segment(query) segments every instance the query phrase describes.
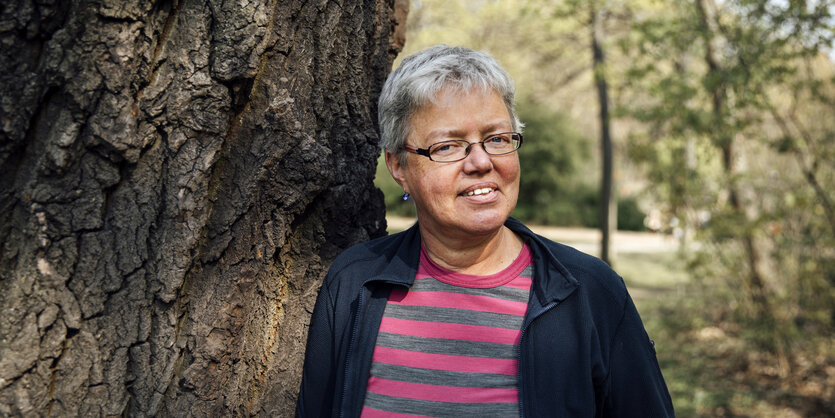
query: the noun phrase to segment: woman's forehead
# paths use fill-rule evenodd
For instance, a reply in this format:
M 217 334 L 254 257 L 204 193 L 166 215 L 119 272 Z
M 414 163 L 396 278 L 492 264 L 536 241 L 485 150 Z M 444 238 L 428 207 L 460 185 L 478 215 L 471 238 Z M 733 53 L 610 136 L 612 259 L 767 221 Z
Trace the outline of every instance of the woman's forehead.
M 498 93 L 493 90 L 474 89 L 469 91 L 449 90 L 443 90 L 438 93 L 433 101 L 421 107 L 415 111 L 410 119 L 411 133 L 417 134 L 424 140 L 430 141 L 471 135 L 475 132 L 485 135 L 491 133 L 511 131 L 513 126 L 510 114 Z
M 427 132 L 424 136 L 425 139 L 430 140 L 442 140 L 450 138 L 458 138 L 469 134 L 468 130 L 462 127 L 440 127 Z M 492 122 L 482 123 L 479 130 L 482 134 L 486 135 L 492 133 L 507 132 L 511 129 L 509 118 L 500 118 Z

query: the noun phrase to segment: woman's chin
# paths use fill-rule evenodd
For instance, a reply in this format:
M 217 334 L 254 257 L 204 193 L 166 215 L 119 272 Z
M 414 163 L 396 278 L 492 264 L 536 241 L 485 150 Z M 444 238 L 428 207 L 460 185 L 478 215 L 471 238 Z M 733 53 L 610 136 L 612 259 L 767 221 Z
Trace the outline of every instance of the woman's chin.
M 488 235 L 497 232 L 503 225 L 508 216 L 504 212 L 494 211 L 479 211 L 469 216 L 460 220 L 458 229 L 466 231 L 470 234 L 475 235 Z

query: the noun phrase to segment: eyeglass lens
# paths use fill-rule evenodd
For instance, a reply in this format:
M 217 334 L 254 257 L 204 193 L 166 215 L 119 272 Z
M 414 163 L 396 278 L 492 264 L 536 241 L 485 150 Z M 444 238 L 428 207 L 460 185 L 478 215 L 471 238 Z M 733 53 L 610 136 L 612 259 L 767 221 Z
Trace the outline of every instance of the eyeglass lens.
M 429 147 L 429 153 L 432 160 L 442 162 L 454 161 L 462 159 L 466 157 L 469 151 L 470 146 L 475 145 L 463 140 L 452 140 L 436 143 Z M 518 147 L 520 142 L 517 134 L 511 133 L 495 135 L 486 138 L 479 143 L 488 154 L 497 155 L 506 154 L 515 151 Z

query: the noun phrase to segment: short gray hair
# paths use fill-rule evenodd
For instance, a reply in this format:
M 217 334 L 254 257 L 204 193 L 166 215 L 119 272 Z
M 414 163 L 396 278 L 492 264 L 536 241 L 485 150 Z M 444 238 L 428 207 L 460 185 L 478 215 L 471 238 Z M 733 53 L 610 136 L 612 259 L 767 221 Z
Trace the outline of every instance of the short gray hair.
M 515 90 L 513 82 L 507 73 L 495 59 L 487 53 L 462 47 L 452 47 L 445 45 L 437 45 L 405 57 L 397 69 L 390 73 L 383 87 L 378 104 L 378 116 L 382 138 L 381 147 L 395 155 L 400 155 L 401 162 L 406 163 L 403 147 L 410 132 L 410 118 L 417 110 L 433 101 L 438 92 L 447 87 L 453 87 L 461 91 L 480 89 L 484 91 L 494 90 L 500 95 L 511 117 L 514 131 L 520 132 L 523 126 L 515 114 L 514 102 Z

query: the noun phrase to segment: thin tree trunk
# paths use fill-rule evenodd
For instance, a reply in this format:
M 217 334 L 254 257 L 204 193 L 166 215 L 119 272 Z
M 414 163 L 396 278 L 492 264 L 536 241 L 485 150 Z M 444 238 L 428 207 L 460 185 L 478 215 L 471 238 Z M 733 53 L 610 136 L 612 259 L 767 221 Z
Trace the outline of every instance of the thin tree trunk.
M 376 97 L 399 46 L 390 38 L 395 24 L 393 2 L 369 0 L 347 2 L 194 0 L 65 2 L 18 1 L 0 11 L 0 241 L 0 415 L 88 416 L 291 415 L 298 385 L 307 324 L 318 286 L 331 259 L 348 245 L 385 233 L 383 199 L 372 183 L 378 151 Z
M 617 228 L 617 202 L 614 192 L 613 163 L 613 146 L 610 131 L 610 123 L 608 90 L 605 67 L 605 55 L 601 43 L 602 31 L 601 22 L 593 3 L 590 7 L 591 42 L 593 61 L 593 68 L 595 85 L 598 92 L 602 170 L 600 193 L 600 208 L 599 217 L 601 233 L 601 240 L 600 257 L 604 261 L 612 265 L 611 240 L 613 233 Z
M 815 193 L 821 204 L 829 227 L 835 236 L 835 206 L 829 196 L 829 194 L 821 184 L 816 173 L 820 164 L 818 156 L 812 151 L 807 157 L 799 147 L 795 147 L 789 151 L 793 153 L 804 178 Z M 811 136 L 808 131 L 796 117 L 789 117 L 799 134 L 795 136 L 790 128 L 788 123 L 769 102 L 767 105 L 772 116 L 775 120 L 786 138 L 791 138 L 798 137 L 804 142 L 806 147 L 810 149 L 812 142 Z M 808 158 L 811 162 L 807 163 Z
M 734 142 L 725 122 L 726 88 L 721 82 L 717 81 L 711 92 L 714 122 L 714 143 L 721 149 L 723 158 L 723 167 L 728 184 L 727 189 L 731 208 L 735 216 L 747 221 L 748 217 L 740 196 L 737 183 Z M 743 227 L 740 239 L 746 259 L 748 272 L 744 287 L 753 303 L 756 317 L 772 322 L 773 315 L 769 305 L 767 291 L 760 268 L 760 260 L 761 256 L 756 244 L 752 231 L 748 227 Z M 703 3 L 708 0 L 694 0 L 701 22 L 705 45 L 705 61 L 712 79 L 719 80 L 721 76 L 719 63 L 714 54 L 712 42 L 712 31 L 707 6 Z

